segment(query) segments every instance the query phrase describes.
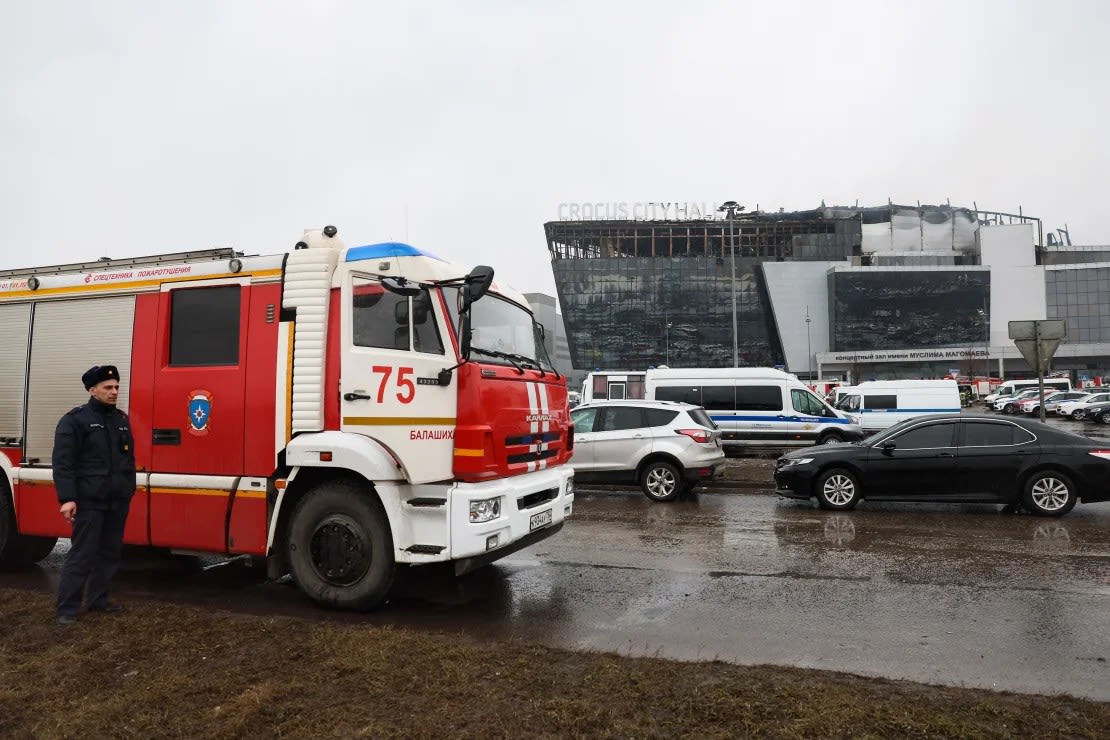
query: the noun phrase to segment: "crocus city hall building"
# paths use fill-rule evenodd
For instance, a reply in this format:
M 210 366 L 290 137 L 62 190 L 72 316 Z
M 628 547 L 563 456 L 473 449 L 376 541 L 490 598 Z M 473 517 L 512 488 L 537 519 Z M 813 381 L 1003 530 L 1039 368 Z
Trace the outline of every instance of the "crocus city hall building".
M 822 207 L 796 212 L 747 212 L 738 207 L 697 219 L 649 220 L 557 220 L 544 227 L 572 360 L 579 369 L 642 369 L 665 364 L 674 367 L 780 366 L 802 377 L 879 378 L 940 377 L 956 371 L 965 375 L 1028 376 L 1033 372 L 1007 334 L 1011 320 L 1066 319 L 1068 335 L 1055 354 L 1052 369 L 1069 372 L 1076 381 L 1110 374 L 1110 246 L 1073 246 L 1066 230 L 1046 234 L 1040 219 L 1026 215 L 944 206 Z

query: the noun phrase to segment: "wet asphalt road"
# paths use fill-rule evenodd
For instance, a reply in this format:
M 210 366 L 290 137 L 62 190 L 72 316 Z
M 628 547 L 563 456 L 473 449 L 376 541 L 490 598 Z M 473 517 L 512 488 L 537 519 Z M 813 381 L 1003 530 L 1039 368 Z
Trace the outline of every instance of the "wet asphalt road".
M 575 515 L 558 535 L 461 580 L 440 569 L 404 581 L 392 603 L 372 615 L 344 614 L 317 609 L 288 584 L 266 582 L 255 568 L 188 558 L 131 558 L 123 566 L 116 594 L 121 600 L 153 599 L 216 607 L 252 614 L 278 614 L 463 634 L 481 640 L 511 640 L 563 648 L 614 651 L 625 655 L 799 666 L 943 684 L 1047 694 L 1062 693 L 1110 702 L 1110 503 L 1080 505 L 1060 520 L 1008 514 L 996 506 L 866 504 L 849 513 L 824 512 L 811 503 L 780 499 L 769 491 L 706 492 L 673 504 L 656 504 L 631 491 L 579 491 Z M 0 574 L 0 583 L 47 591 L 54 589 L 64 542 L 40 568 L 21 574 Z
M 191 558 L 131 558 L 118 579 L 117 597 L 126 600 L 157 599 L 258 614 L 279 614 L 464 634 L 478 639 L 519 641 L 573 649 L 613 651 L 626 655 L 810 667 L 926 682 L 1035 693 L 1063 693 L 1110 702 L 1110 504 L 1081 505 L 1061 520 L 1000 513 L 1000 507 L 865 505 L 850 513 L 831 513 L 765 492 L 707 493 L 670 505 L 654 504 L 632 492 L 580 493 L 574 518 L 557 536 L 461 580 L 439 570 L 406 580 L 392 604 L 371 615 L 333 613 L 311 606 L 293 586 L 265 582 L 258 572 L 239 563 L 220 565 Z M 43 566 L 29 573 L 0 575 L 6 584 L 53 591 L 64 542 Z

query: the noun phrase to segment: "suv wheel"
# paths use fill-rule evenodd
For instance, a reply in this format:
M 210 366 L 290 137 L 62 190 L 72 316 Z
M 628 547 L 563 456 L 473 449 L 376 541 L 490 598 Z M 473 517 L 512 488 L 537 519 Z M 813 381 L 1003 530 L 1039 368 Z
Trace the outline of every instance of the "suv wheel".
M 679 497 L 684 487 L 682 479 L 677 468 L 670 463 L 663 461 L 653 461 L 645 465 L 641 473 L 641 486 L 644 493 L 648 498 L 654 501 L 670 501 Z

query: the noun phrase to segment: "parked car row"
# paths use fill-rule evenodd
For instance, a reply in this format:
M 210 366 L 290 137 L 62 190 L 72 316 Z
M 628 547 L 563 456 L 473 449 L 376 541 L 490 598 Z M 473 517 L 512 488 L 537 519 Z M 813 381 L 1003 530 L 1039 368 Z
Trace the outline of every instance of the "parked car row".
M 1044 398 L 1044 408 L 1046 415 L 1052 414 L 1076 420 L 1088 420 L 1110 424 L 1110 414 L 1105 413 L 1110 409 L 1110 391 L 1046 391 Z M 1039 414 L 1041 401 L 1039 390 L 1035 388 L 1021 390 L 1014 395 L 997 397 L 987 407 L 1005 414 Z
M 862 500 L 914 502 L 987 503 L 1003 504 L 1043 516 L 1063 516 L 1078 503 L 1110 501 L 1110 446 L 1030 419 L 998 419 L 977 415 L 956 413 L 914 415 L 869 437 L 847 444 L 823 444 L 788 452 L 777 460 L 774 479 L 778 495 L 790 498 L 816 498 L 822 509 L 851 509 Z M 585 403 L 570 412 L 575 430 L 572 462 L 577 481 L 637 484 L 652 501 L 670 501 L 721 474 L 725 463 L 721 429 L 703 406 L 675 401 L 629 399 Z M 1045 395 L 1045 409 L 1074 418 L 1090 418 L 1095 412 L 1110 419 L 1110 391 L 1097 393 L 1058 391 Z M 1042 399 L 1018 393 L 1021 399 L 1012 413 L 1033 413 Z

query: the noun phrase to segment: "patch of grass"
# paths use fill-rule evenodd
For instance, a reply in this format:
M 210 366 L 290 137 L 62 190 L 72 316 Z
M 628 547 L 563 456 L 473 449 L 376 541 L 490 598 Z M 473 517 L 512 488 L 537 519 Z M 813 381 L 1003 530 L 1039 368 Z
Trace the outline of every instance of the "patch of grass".
M 132 603 L 122 615 L 83 615 L 75 627 L 56 627 L 50 596 L 0 587 L 0 737 L 166 737 L 214 738 L 289 737 L 546 737 L 849 738 L 934 737 L 969 738 L 1040 737 L 1098 738 L 1110 736 L 1110 705 L 1066 697 L 1045 697 L 931 686 L 809 670 L 740 666 L 719 662 L 691 663 L 559 650 L 509 643 L 492 646 L 456 636 L 289 618 L 252 617 L 157 603 Z

